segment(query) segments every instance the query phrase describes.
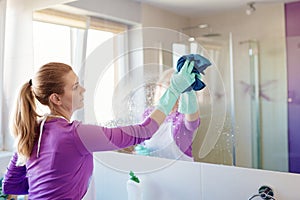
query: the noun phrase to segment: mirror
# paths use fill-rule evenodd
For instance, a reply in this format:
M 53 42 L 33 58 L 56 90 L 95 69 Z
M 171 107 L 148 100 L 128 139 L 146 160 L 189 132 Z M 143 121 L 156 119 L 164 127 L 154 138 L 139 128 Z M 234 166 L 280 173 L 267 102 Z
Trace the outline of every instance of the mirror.
M 77 1 L 66 4 L 73 8 L 68 11 L 73 11 L 77 9 L 93 11 L 94 16 L 110 16 L 114 19 L 131 20 L 136 23 L 128 23 L 131 29 L 124 34 L 120 34 L 104 42 L 100 48 L 113 49 L 116 41 L 123 43 L 126 39 L 134 39 L 129 42 L 129 51 L 118 52 L 119 57 L 115 55 L 108 55 L 98 49 L 102 55 L 103 61 L 102 65 L 98 63 L 97 73 L 105 72 L 109 74 L 110 65 L 120 66 L 125 63 L 125 68 L 114 68 L 124 76 L 119 76 L 119 80 L 124 81 L 131 89 L 124 93 L 122 98 L 117 99 L 127 98 L 127 102 L 131 102 L 130 95 L 135 94 L 139 97 L 151 87 L 151 83 L 154 83 L 164 66 L 172 67 L 174 63 L 174 44 L 184 45 L 186 49 L 185 53 L 202 53 L 213 61 L 214 65 L 207 69 L 207 75 L 203 77 L 208 87 L 198 98 L 202 120 L 193 144 L 193 153 L 196 161 L 215 163 L 279 171 L 289 171 L 287 96 L 287 70 L 285 38 L 284 13 L 284 4 L 280 3 L 274 4 L 257 5 L 256 12 L 246 16 L 243 8 L 233 12 L 188 19 L 151 6 L 142 6 L 132 2 L 131 11 L 143 12 L 143 19 L 139 16 L 133 16 L 133 12 L 112 11 L 108 8 L 96 11 L 92 8 L 95 4 L 88 4 Z M 85 120 L 93 122 L 97 121 L 94 111 L 93 102 L 89 102 L 85 111 Z M 87 76 L 93 76 L 89 70 L 99 56 L 93 55 L 85 63 Z M 221 112 L 221 120 L 212 121 L 212 110 Z M 99 87 L 98 77 L 85 78 L 85 84 L 95 90 L 90 80 L 95 79 Z M 212 135 L 207 132 L 210 122 L 213 122 L 214 134 L 212 141 L 207 137 Z M 143 27 L 160 27 L 151 29 L 136 28 L 138 23 Z M 143 105 L 133 105 L 143 107 L 147 102 L 144 98 Z M 206 24 L 208 27 L 200 28 L 201 24 Z M 136 112 L 142 112 L 142 109 L 135 109 Z M 138 82 L 126 82 L 131 79 Z M 121 79 L 128 75 L 129 79 Z M 92 96 L 85 98 L 94 100 Z M 188 41 L 192 36 L 194 41 Z M 117 123 L 127 123 L 121 120 Z M 133 75 L 139 78 L 132 79 Z M 99 66 L 105 67 L 99 70 Z M 133 99 L 138 97 L 132 95 Z M 150 65 L 155 62 L 155 66 Z

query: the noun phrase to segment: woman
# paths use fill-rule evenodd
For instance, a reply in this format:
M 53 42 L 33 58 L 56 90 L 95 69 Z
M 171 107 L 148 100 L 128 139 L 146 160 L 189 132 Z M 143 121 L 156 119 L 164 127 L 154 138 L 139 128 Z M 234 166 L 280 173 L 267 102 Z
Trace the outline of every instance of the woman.
M 171 110 L 181 93 L 195 81 L 195 74 L 191 72 L 194 66 L 194 62 L 187 61 L 181 72 L 173 74 L 170 86 L 159 101 L 156 108 L 142 123 L 129 126 L 110 128 L 94 125 L 89 125 L 76 121 L 70 122 L 71 116 L 75 110 L 82 108 L 83 104 L 83 95 L 85 90 L 79 83 L 78 78 L 70 66 L 62 63 L 49 63 L 41 67 L 37 73 L 35 78 L 24 84 L 20 92 L 17 103 L 16 112 L 14 118 L 14 134 L 17 146 L 17 151 L 14 155 L 9 165 L 3 181 L 3 191 L 7 194 L 28 194 L 29 199 L 37 200 L 41 199 L 45 200 L 50 199 L 82 199 L 87 190 L 93 169 L 93 161 L 92 152 L 101 151 L 115 150 L 137 144 L 149 138 L 154 134 Z M 37 115 L 35 100 L 42 104 L 48 106 L 50 110 L 50 114 L 42 116 Z
M 176 159 L 189 161 L 193 161 L 192 148 L 192 142 L 196 131 L 200 124 L 200 120 L 197 99 L 195 91 L 191 90 L 184 93 L 180 96 L 180 100 L 176 102 L 170 114 L 166 118 L 163 123 L 156 132 L 150 139 L 144 141 L 140 144 L 135 147 L 135 154 L 146 155 L 161 157 L 172 159 Z M 157 83 L 158 87 L 157 87 L 155 95 L 155 99 L 160 98 L 166 89 L 170 85 L 170 81 L 172 74 L 176 71 L 172 68 L 163 72 L 159 79 Z M 144 112 L 144 117 L 147 117 L 153 110 L 153 108 L 149 108 Z
M 180 97 L 179 104 L 177 101 L 171 112 L 167 117 L 164 122 L 150 139 L 143 142 L 135 147 L 135 152 L 138 154 L 155 156 L 182 160 L 193 161 L 192 146 L 194 135 L 200 123 L 199 113 L 197 99 L 195 91 L 202 90 L 205 86 L 201 79 L 200 73 L 204 75 L 204 70 L 211 65 L 211 62 L 206 58 L 198 54 L 188 54 L 179 58 L 176 68 L 178 72 L 183 68 L 186 61 L 191 60 L 195 61 L 193 71 L 196 74 L 195 81 L 190 87 L 186 89 Z M 167 69 L 161 76 L 157 84 L 159 86 L 155 94 L 156 99 L 161 97 L 166 87 L 162 86 L 169 86 L 172 75 L 175 70 L 173 69 Z M 147 109 L 144 116 L 148 116 L 153 109 Z

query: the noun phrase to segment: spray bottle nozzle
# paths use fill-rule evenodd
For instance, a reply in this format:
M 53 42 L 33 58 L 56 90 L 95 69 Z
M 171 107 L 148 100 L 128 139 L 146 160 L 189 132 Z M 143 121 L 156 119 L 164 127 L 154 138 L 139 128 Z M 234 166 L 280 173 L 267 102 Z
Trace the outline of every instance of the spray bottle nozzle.
M 140 183 L 140 179 L 139 181 L 138 177 L 136 177 L 134 173 L 133 173 L 131 170 L 129 174 L 130 176 L 130 180 L 134 181 L 138 183 Z

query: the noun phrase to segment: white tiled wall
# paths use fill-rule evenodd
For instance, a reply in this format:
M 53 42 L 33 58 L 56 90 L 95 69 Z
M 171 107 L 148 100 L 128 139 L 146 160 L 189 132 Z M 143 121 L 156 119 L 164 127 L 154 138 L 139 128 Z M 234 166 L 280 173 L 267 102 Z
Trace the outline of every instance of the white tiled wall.
M 94 174 L 97 199 L 110 199 L 127 200 L 126 183 L 129 177 L 128 172 L 133 169 L 144 184 L 143 188 L 144 192 L 144 200 L 181 200 L 185 199 L 194 200 L 211 200 L 215 199 L 230 200 L 247 200 L 253 195 L 258 193 L 258 189 L 263 185 L 269 185 L 274 191 L 276 200 L 300 200 L 300 190 L 298 188 L 300 184 L 300 175 L 287 173 L 251 169 L 228 166 L 203 163 L 179 161 L 173 161 L 165 159 L 141 156 L 136 156 L 111 152 L 101 153 L 95 153 L 95 174 Z
M 259 170 L 235 167 L 227 166 L 223 166 L 210 164 L 200 163 L 201 170 L 201 179 L 203 184 L 202 187 L 203 192 L 202 199 L 205 200 L 219 199 L 232 200 L 246 200 L 253 195 L 258 193 L 259 187 L 266 185 L 272 188 L 274 192 L 274 196 L 276 200 L 300 200 L 300 192 L 299 188 L 300 180 L 300 174 L 295 174 L 278 172 L 263 170 Z

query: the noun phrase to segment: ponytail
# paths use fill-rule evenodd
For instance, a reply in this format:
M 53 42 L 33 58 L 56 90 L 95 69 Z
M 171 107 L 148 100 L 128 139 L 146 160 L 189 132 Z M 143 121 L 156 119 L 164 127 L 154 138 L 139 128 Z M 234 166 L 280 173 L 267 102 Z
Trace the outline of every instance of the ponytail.
M 50 103 L 49 98 L 52 93 L 63 94 L 65 85 L 64 78 L 65 75 L 72 70 L 71 66 L 63 63 L 51 62 L 42 66 L 38 71 L 34 78 L 34 82 L 32 84 L 32 80 L 22 86 L 20 93 L 17 100 L 16 109 L 13 121 L 13 134 L 16 139 L 16 143 L 18 155 L 17 165 L 24 165 L 29 158 L 32 152 L 33 147 L 35 143 L 38 138 L 37 130 L 39 125 L 38 118 L 41 117 L 37 112 L 36 107 L 36 102 L 46 106 L 50 107 Z
M 31 154 L 37 136 L 36 132 L 38 124 L 37 121 L 37 117 L 39 116 L 36 111 L 35 97 L 31 85 L 31 80 L 29 82 L 23 85 L 17 99 L 16 109 L 13 121 L 13 134 L 16 139 L 16 144 L 17 148 L 18 156 L 17 166 L 24 165 L 29 158 Z

